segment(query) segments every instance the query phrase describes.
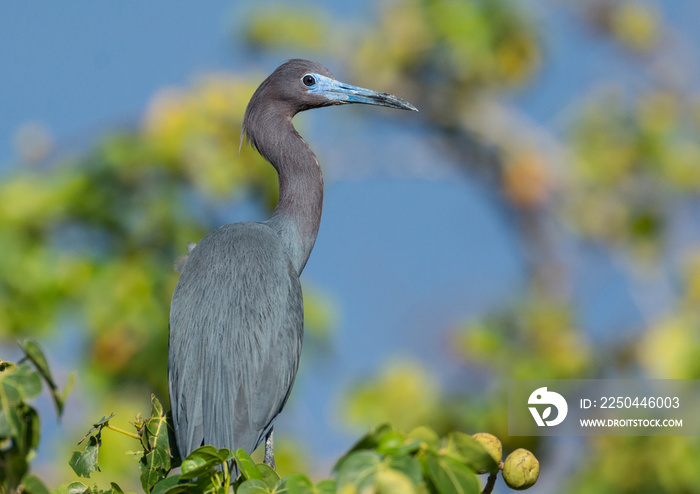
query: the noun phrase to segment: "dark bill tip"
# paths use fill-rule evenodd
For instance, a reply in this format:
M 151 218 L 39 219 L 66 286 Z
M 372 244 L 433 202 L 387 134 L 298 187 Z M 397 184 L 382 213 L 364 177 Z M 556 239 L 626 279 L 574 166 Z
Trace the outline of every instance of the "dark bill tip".
M 316 85 L 308 91 L 320 95 L 337 104 L 346 104 L 351 103 L 368 104 L 413 111 L 419 111 L 416 107 L 407 101 L 396 96 L 343 83 L 333 79 L 314 74 L 317 80 Z

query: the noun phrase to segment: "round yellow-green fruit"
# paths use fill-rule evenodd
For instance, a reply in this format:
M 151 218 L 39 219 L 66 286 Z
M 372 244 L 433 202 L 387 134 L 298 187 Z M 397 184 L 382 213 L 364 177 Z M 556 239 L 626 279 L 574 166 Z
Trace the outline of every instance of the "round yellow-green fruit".
M 477 433 L 472 436 L 472 438 L 482 445 L 487 452 L 493 459 L 497 466 L 500 462 L 502 457 L 502 445 L 499 439 L 493 435 L 488 433 Z M 477 474 L 489 473 L 489 470 L 485 469 L 481 469 L 476 472 Z
M 521 448 L 512 452 L 504 461 L 503 474 L 504 481 L 511 489 L 518 490 L 523 490 L 532 487 L 537 481 L 539 474 L 539 463 L 535 456 L 528 450 Z

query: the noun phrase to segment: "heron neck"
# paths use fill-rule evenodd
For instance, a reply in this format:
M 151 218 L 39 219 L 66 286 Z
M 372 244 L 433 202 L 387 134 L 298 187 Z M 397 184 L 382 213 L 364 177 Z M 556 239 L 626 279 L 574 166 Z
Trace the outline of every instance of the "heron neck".
M 276 231 L 284 243 L 294 267 L 299 275 L 303 271 L 315 243 L 320 224 L 323 200 L 323 179 L 319 164 L 312 150 L 294 128 L 290 118 L 281 120 L 283 128 L 273 133 L 277 138 L 267 146 L 261 146 L 260 151 L 277 170 L 279 178 L 279 197 L 277 205 L 271 217 L 266 223 Z

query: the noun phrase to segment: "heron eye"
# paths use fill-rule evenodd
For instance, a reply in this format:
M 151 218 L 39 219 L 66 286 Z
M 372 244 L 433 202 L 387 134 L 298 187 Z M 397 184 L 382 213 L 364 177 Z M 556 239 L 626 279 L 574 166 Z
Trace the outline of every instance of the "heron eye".
M 302 82 L 303 82 L 305 86 L 310 87 L 316 84 L 316 79 L 311 75 L 306 75 L 302 78 Z

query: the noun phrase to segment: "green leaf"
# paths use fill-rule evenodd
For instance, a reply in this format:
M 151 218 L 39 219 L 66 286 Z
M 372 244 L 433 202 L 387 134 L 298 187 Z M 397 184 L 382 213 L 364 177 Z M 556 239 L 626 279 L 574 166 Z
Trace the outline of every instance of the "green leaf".
M 14 406 L 3 411 L 2 416 L 3 416 L 2 423 L 2 429 L 6 431 L 7 435 L 2 436 L 17 440 L 22 437 L 23 423 L 19 406 Z
M 402 473 L 396 470 L 388 469 L 384 470 L 380 470 L 377 474 L 374 483 L 374 492 L 385 494 L 415 494 L 416 491 L 416 487 L 412 480 Z
M 422 481 L 422 472 L 420 463 L 415 457 L 408 455 L 383 457 L 374 451 L 358 451 L 349 456 L 343 463 L 337 475 L 337 486 L 339 490 L 351 485 L 359 491 L 367 490 L 378 492 L 414 492 L 416 485 Z
M 374 477 L 381 462 L 381 458 L 378 453 L 371 451 L 357 451 L 348 456 L 342 464 L 337 475 L 337 482 L 339 489 L 346 485 L 355 485 L 359 491 L 369 486 L 374 482 Z
M 17 452 L 15 448 L 11 448 L 8 456 L 4 458 L 0 457 L 6 463 L 0 471 L 2 475 L 0 484 L 0 488 L 4 489 L 8 492 L 14 492 L 20 484 L 21 479 L 26 475 L 29 469 L 26 455 L 20 454 L 12 454 Z
M 256 479 L 250 479 L 245 481 L 240 485 L 236 491 L 236 494 L 268 494 L 274 491 L 262 480 Z
M 8 418 L 7 414 L 2 410 L 0 410 L 0 438 L 4 439 L 9 437 L 13 435 L 13 430 Z
M 218 494 L 223 491 L 224 494 L 228 491 L 228 485 L 224 485 L 224 476 L 222 471 L 213 469 L 207 475 L 203 475 L 197 478 L 192 488 L 185 490 L 186 494 L 195 493 Z
M 40 436 L 40 422 L 38 414 L 35 409 L 27 405 L 23 405 L 17 409 L 22 420 L 21 424 L 18 424 L 21 430 L 21 436 L 16 438 L 18 448 L 21 453 L 28 456 L 38 447 Z
M 440 494 L 479 494 L 481 491 L 480 483 L 475 473 L 466 466 L 458 461 L 446 456 L 441 456 L 433 454 L 425 454 L 423 458 L 429 478 L 436 491 Z
M 419 450 L 423 444 L 421 441 L 413 439 L 412 440 L 408 439 L 406 435 L 393 431 L 384 433 L 374 450 L 383 455 L 400 456 L 411 454 Z
M 37 448 L 39 441 L 40 426 L 38 414 L 33 408 L 20 402 L 21 403 L 0 412 L 0 430 L 2 434 L 0 437 L 10 438 L 13 440 L 16 451 L 25 456 L 30 455 Z M 25 475 L 22 471 L 18 479 Z
M 111 487 L 112 488 L 105 492 L 105 494 L 125 494 L 124 492 L 119 485 L 114 482 L 110 482 Z
M 151 491 L 151 494 L 165 494 L 166 492 L 170 492 L 170 488 L 171 489 L 179 484 L 179 477 L 174 475 L 164 479 L 156 483 Z M 192 484 L 186 484 L 191 485 Z
M 182 463 L 182 470 L 183 474 L 179 477 L 183 479 L 190 479 L 195 478 L 210 472 L 219 465 L 231 460 L 233 456 L 228 450 L 224 449 L 218 450 L 211 446 L 202 446 L 191 453 Z
M 313 484 L 309 478 L 303 474 L 297 473 L 288 476 L 281 480 L 288 494 L 314 494 Z
M 413 456 L 406 455 L 404 456 L 399 456 L 388 458 L 387 461 L 388 466 L 392 469 L 400 472 L 407 476 L 415 486 L 422 481 L 422 472 L 419 460 Z
M 167 478 L 155 485 L 151 494 L 190 494 L 194 492 L 204 492 L 205 488 L 198 488 L 198 484 L 193 482 L 184 483 L 180 483 L 181 477 L 174 476 Z M 160 484 L 164 484 L 162 488 Z
M 424 426 L 419 426 L 414 429 L 407 434 L 407 441 L 419 441 L 427 448 L 433 448 L 437 449 L 439 447 L 440 439 L 438 435 L 431 428 Z
M 158 462 L 154 459 L 156 456 L 156 451 L 150 451 L 141 458 L 140 465 L 141 471 L 140 480 L 144 491 L 149 492 L 156 483 L 167 475 L 167 471 L 154 465 Z
M 350 450 L 350 452 L 357 450 L 368 449 L 374 449 L 376 446 L 386 434 L 393 432 L 391 425 L 386 423 L 378 426 L 369 432 L 359 440 L 355 444 Z
M 52 389 L 51 392 L 55 405 L 57 409 L 58 416 L 61 417 L 64 409 L 64 405 L 68 395 L 72 389 L 74 385 L 75 379 L 75 372 L 71 372 L 68 376 L 67 380 L 62 392 Z
M 89 437 L 94 433 L 99 438 L 100 435 L 103 428 L 107 426 L 109 422 L 114 416 L 113 412 L 109 417 L 103 416 L 98 422 L 93 424 L 91 428 L 86 434 L 77 444 L 81 444 L 85 439 Z
M 47 361 L 43 352 L 37 342 L 31 339 L 26 339 L 18 342 L 18 344 L 28 359 L 32 361 L 40 374 L 50 386 L 57 387 L 51 375 Z
M 196 483 L 185 483 L 181 484 L 178 484 L 171 487 L 164 491 L 158 491 L 158 494 L 190 494 L 194 492 L 205 492 L 201 489 L 198 489 Z M 154 492 L 156 492 L 154 488 Z
M 41 393 L 41 380 L 38 374 L 27 364 L 23 364 L 18 366 L 12 367 L 0 373 L 0 405 L 5 412 L 9 407 L 15 406 L 22 402 L 35 397 Z
M 124 492 L 119 485 L 113 482 L 110 483 L 111 489 L 103 490 L 94 485 L 90 487 L 80 482 L 71 482 L 62 484 L 57 488 L 51 491 L 51 494 L 135 494 L 132 492 L 124 493 Z
M 82 483 L 77 481 L 75 482 L 70 482 L 59 485 L 57 488 L 51 491 L 51 494 L 80 494 L 89 493 L 90 491 L 89 487 Z
M 90 476 L 95 470 L 100 471 L 98 460 L 99 447 L 101 446 L 101 441 L 95 434 L 89 437 L 88 444 L 83 452 L 74 451 L 69 463 L 74 472 L 79 476 L 89 478 Z
M 319 482 L 315 487 L 315 492 L 318 494 L 335 494 L 337 491 L 337 485 L 335 480 L 330 479 L 326 479 Z
M 171 441 L 172 435 L 169 430 L 168 417 L 164 414 L 162 406 L 156 397 L 152 394 L 152 415 L 139 429 L 146 450 L 140 461 L 142 487 L 149 492 L 157 482 L 166 477 L 172 466 Z
M 383 455 L 393 454 L 405 445 L 405 437 L 400 433 L 395 431 L 391 431 L 384 434 L 379 440 L 377 445 L 375 449 L 379 453 Z
M 240 471 L 245 479 L 255 479 L 262 480 L 262 472 L 257 467 L 254 461 L 246 451 L 242 449 L 238 449 L 235 453 L 234 457 Z
M 87 439 L 89 439 L 84 451 L 74 451 L 69 464 L 77 475 L 88 478 L 95 470 L 100 471 L 98 461 L 99 449 L 101 446 L 101 433 L 103 428 L 107 426 L 114 414 L 107 417 L 103 416 L 98 422 L 94 424 L 88 432 L 79 442 L 78 445 Z
M 111 419 L 115 416 L 114 413 L 113 413 L 108 416 L 109 417 L 103 416 L 97 423 L 93 424 L 93 430 L 96 429 L 105 427 Z
M 488 453 L 483 446 L 467 434 L 458 431 L 450 433 L 447 437 L 446 449 L 451 457 L 467 465 L 474 471 L 497 471 L 498 465 Z
M 268 487 L 273 488 L 277 485 L 280 480 L 280 478 L 276 471 L 266 464 L 261 463 L 256 465 L 256 467 L 262 476 L 262 480 Z
M 339 471 L 344 461 L 353 454 L 358 451 L 369 450 L 375 449 L 383 437 L 387 434 L 393 431 L 389 424 L 382 424 L 369 432 L 361 438 L 350 448 L 346 454 L 340 457 L 333 467 L 332 471 L 337 472 Z
M 18 343 L 28 359 L 32 362 L 41 376 L 48 385 L 56 408 L 57 414 L 59 417 L 63 414 L 64 403 L 69 389 L 72 385 L 72 377 L 69 377 L 69 381 L 63 393 L 60 393 L 57 385 L 51 373 L 44 353 L 37 342 L 31 339 L 25 339 Z
M 154 394 L 151 395 L 152 411 L 152 417 L 160 417 L 165 415 L 163 412 L 163 408 L 160 402 Z
M 170 464 L 171 468 L 175 468 L 181 465 L 182 458 L 180 458 L 175 437 L 171 411 L 170 410 L 165 414 L 166 418 L 168 438 L 170 459 Z

